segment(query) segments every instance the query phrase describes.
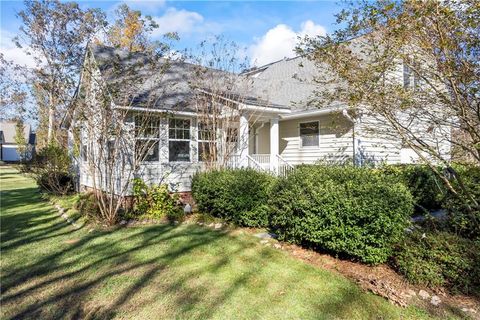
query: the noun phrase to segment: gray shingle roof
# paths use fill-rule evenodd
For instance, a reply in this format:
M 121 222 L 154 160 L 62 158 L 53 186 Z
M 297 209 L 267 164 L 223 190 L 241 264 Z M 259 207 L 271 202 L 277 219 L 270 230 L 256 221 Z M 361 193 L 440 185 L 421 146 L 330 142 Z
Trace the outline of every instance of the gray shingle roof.
M 252 105 L 285 108 L 288 108 L 282 105 L 277 105 L 264 99 L 253 90 L 251 83 L 245 76 L 202 67 L 179 60 L 169 60 L 161 58 L 152 59 L 141 53 L 131 53 L 124 50 L 99 45 L 95 45 L 90 48 L 98 67 L 116 105 L 155 108 L 176 111 L 195 111 L 195 104 L 193 100 L 195 96 L 193 88 L 200 87 L 206 91 L 212 92 L 207 87 L 226 90 L 222 93 L 229 98 Z M 231 88 L 224 88 L 226 83 L 231 84 Z
M 104 46 L 93 45 L 91 51 L 116 104 L 122 106 L 130 106 L 151 107 L 169 110 L 195 112 L 194 94 L 193 87 L 203 87 L 198 77 L 199 66 L 178 60 L 157 59 L 153 61 L 140 53 L 132 53 L 122 50 Z M 320 85 L 313 80 L 321 74 L 328 75 L 328 66 L 319 66 L 305 57 L 300 56 L 289 59 L 285 59 L 246 71 L 240 74 L 233 74 L 213 69 L 202 68 L 208 72 L 209 81 L 219 80 L 217 87 L 226 87 L 221 85 L 224 78 L 233 79 L 231 88 L 225 88 L 224 95 L 232 99 L 252 105 L 273 107 L 295 111 L 300 111 L 318 108 L 321 103 L 314 93 Z M 339 83 L 323 84 L 323 90 L 334 90 Z M 348 45 L 355 49 L 359 40 L 355 39 Z

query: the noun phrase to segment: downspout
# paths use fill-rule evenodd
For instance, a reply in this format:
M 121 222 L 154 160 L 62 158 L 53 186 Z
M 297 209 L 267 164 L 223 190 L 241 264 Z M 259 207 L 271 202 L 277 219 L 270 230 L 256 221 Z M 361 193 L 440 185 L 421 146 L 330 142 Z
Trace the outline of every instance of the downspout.
M 355 121 L 351 115 L 349 114 L 347 109 L 343 109 L 342 112 L 343 116 L 345 116 L 352 124 L 352 130 L 353 148 L 353 152 L 352 157 L 354 167 L 355 166 L 357 165 L 356 158 L 356 147 L 355 128 Z

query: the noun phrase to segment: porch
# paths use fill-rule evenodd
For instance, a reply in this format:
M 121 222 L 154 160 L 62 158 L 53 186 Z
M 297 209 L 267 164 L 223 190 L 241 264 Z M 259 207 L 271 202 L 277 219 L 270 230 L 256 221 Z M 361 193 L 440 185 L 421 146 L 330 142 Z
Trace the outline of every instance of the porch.
M 265 116 L 250 119 L 248 114 L 241 114 L 239 121 L 239 126 L 238 145 L 237 147 L 238 153 L 230 157 L 227 165 L 231 168 L 250 168 L 261 171 L 269 172 L 276 175 L 284 176 L 295 167 L 286 161 L 279 153 L 280 144 L 279 121 L 279 117 L 271 117 L 265 120 Z M 260 133 L 260 129 L 263 133 L 261 136 L 263 141 L 259 143 Z M 269 150 L 269 154 L 264 152 Z

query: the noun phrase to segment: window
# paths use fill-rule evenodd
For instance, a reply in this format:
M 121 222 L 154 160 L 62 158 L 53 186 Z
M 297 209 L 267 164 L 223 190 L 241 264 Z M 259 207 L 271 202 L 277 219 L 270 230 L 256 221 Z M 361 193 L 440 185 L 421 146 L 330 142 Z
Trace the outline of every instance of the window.
M 410 67 L 405 63 L 403 65 L 403 86 L 405 89 L 410 87 L 411 81 L 412 71 Z
M 140 158 L 137 158 L 141 161 L 151 162 L 154 161 L 159 161 L 159 145 L 158 140 L 146 140 L 140 139 L 136 141 L 135 148 L 135 154 Z
M 421 85 L 421 78 L 419 74 L 412 69 L 408 64 L 404 62 L 403 67 L 403 86 L 405 89 L 412 88 L 416 91 Z M 419 64 L 414 62 L 413 66 L 415 66 L 414 70 L 420 70 Z
M 160 130 L 160 119 L 157 117 L 135 116 L 135 133 L 136 137 L 141 138 L 158 138 Z
M 169 162 L 190 162 L 190 119 L 169 119 Z
M 109 161 L 114 160 L 115 152 L 115 142 L 113 141 L 107 141 L 107 161 Z
M 135 155 L 138 161 L 159 161 L 159 147 L 160 125 L 160 120 L 158 117 L 146 116 L 135 116 L 135 135 L 136 139 L 135 146 Z
M 300 131 L 301 147 L 314 147 L 319 146 L 319 121 L 314 121 L 316 122 L 300 123 Z
M 81 150 L 82 161 L 87 161 L 87 146 L 83 144 L 82 143 Z
M 216 149 L 216 131 L 213 125 L 208 123 L 203 122 L 199 122 L 198 127 L 198 161 L 216 161 L 217 150 Z

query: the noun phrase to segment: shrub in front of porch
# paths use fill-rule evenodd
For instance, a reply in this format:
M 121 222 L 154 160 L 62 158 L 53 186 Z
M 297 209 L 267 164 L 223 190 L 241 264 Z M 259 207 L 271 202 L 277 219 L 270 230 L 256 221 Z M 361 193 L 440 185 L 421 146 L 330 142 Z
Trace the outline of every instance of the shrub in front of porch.
M 412 196 L 403 184 L 392 178 L 380 175 L 369 169 L 350 167 L 311 165 L 313 166 L 300 166 L 284 179 L 280 179 L 273 189 L 270 201 L 271 211 L 271 224 L 281 240 L 312 246 L 337 254 L 354 258 L 366 263 L 376 264 L 385 262 L 391 255 L 394 244 L 401 240 L 413 209 Z
M 197 173 L 192 180 L 192 193 L 199 210 L 210 213 L 212 216 L 225 219 L 241 226 L 256 227 L 262 227 L 268 225 L 269 210 L 267 204 L 271 188 L 276 178 L 268 174 L 256 171 L 252 169 L 226 169 Z

